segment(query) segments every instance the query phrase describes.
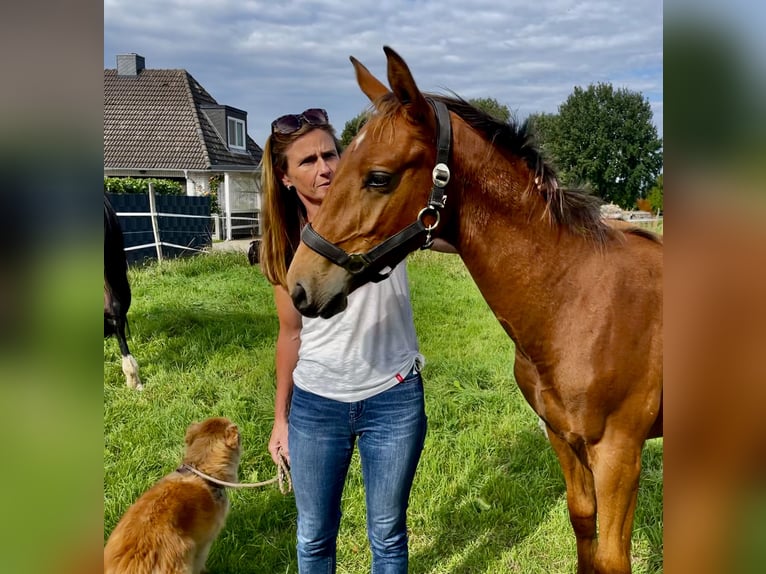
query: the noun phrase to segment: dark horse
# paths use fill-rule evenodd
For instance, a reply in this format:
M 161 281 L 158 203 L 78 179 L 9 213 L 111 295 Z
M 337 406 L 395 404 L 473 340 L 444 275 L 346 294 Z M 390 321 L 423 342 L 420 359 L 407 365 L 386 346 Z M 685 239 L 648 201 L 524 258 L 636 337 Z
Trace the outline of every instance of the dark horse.
M 122 357 L 122 369 L 126 377 L 127 386 L 139 390 L 143 388 L 138 372 L 138 364 L 129 350 L 126 338 L 127 315 L 131 302 L 131 291 L 127 274 L 127 262 L 125 257 L 123 236 L 116 213 L 105 194 L 104 199 L 104 337 L 116 336 Z
M 329 191 L 316 217 L 305 228 L 286 280 L 295 306 L 305 315 L 329 317 L 346 309 L 347 295 L 365 281 L 384 279 L 387 270 L 419 247 L 427 247 L 435 236 L 454 245 L 494 314 L 516 346 L 514 375 L 524 397 L 544 422 L 565 476 L 569 514 L 577 542 L 577 573 L 629 574 L 631 539 L 644 440 L 662 435 L 662 294 L 663 252 L 660 237 L 626 224 L 608 224 L 601 219 L 598 199 L 582 191 L 561 188 L 554 172 L 534 146 L 526 126 L 498 122 L 459 98 L 421 94 L 404 60 L 386 46 L 390 90 L 352 57 L 359 86 L 376 109 L 342 156 Z

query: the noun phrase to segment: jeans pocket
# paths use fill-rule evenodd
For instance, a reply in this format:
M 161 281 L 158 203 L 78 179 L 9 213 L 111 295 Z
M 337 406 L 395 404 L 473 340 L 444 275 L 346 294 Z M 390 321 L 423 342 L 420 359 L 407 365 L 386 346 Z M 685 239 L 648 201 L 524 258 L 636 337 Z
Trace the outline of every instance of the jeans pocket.
M 403 380 L 394 387 L 400 398 L 399 400 L 420 400 L 424 392 L 423 390 L 422 377 L 419 372 L 412 370 L 407 374 Z

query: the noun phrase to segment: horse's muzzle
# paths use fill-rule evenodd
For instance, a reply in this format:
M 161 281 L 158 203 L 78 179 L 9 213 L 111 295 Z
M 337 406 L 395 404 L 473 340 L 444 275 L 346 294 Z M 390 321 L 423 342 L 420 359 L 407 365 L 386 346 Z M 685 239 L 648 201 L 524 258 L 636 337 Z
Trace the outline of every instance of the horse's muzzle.
M 347 306 L 348 300 L 347 295 L 343 292 L 338 293 L 325 302 L 316 301 L 311 299 L 301 283 L 297 283 L 290 294 L 295 307 L 303 316 L 311 318 L 320 317 L 327 319 L 343 311 Z

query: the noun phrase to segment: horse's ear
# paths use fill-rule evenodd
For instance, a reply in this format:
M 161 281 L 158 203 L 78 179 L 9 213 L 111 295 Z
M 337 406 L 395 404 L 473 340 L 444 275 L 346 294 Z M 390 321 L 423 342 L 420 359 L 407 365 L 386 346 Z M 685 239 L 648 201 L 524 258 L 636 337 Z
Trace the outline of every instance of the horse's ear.
M 404 107 L 408 115 L 415 123 L 430 122 L 433 117 L 429 104 L 418 88 L 408 67 L 402 58 L 390 47 L 384 45 L 384 50 L 387 56 L 388 66 L 388 78 L 391 89 Z
M 379 97 L 389 92 L 389 89 L 381 82 L 371 74 L 367 68 L 351 55 L 350 59 L 355 69 L 358 84 L 363 93 L 373 102 Z

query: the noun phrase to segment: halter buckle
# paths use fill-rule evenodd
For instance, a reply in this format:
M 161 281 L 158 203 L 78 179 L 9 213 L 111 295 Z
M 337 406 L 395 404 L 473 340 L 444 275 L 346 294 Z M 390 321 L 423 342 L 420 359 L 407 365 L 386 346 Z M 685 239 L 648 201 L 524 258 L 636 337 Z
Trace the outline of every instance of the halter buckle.
M 355 253 L 349 254 L 349 258 L 344 267 L 347 271 L 353 275 L 356 275 L 364 271 L 370 264 L 369 258 L 364 253 Z
M 443 163 L 437 163 L 432 172 L 432 180 L 434 185 L 440 188 L 444 188 L 448 184 L 450 177 L 450 171 L 447 165 Z

